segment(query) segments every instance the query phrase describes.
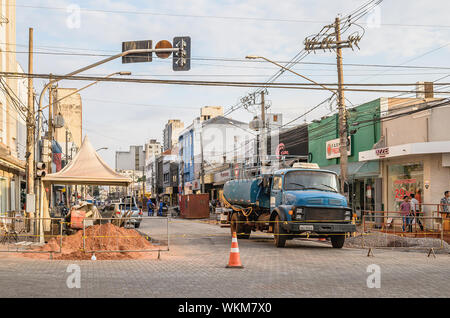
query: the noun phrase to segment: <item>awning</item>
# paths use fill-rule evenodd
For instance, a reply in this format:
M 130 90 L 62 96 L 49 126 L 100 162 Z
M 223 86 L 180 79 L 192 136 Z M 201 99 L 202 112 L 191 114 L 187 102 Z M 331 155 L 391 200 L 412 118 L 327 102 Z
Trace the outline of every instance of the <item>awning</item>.
M 127 186 L 133 181 L 129 178 L 117 173 L 104 162 L 94 149 L 86 136 L 84 139 L 79 151 L 73 160 L 59 172 L 48 175 L 41 180 L 44 182 L 54 184 L 89 185 Z
M 379 161 L 371 161 L 363 162 L 359 161 L 357 162 L 348 162 L 348 176 L 353 178 L 357 177 L 361 177 L 378 176 L 380 173 Z M 321 169 L 328 170 L 335 172 L 339 175 L 341 171 L 340 169 L 340 165 L 329 165 L 331 166 L 321 167 Z
M 362 161 L 377 160 L 385 158 L 397 157 L 401 156 L 410 155 L 431 154 L 436 153 L 450 153 L 450 141 L 437 141 L 433 142 L 426 142 L 405 144 L 381 148 L 379 148 L 361 152 L 359 154 L 359 160 Z

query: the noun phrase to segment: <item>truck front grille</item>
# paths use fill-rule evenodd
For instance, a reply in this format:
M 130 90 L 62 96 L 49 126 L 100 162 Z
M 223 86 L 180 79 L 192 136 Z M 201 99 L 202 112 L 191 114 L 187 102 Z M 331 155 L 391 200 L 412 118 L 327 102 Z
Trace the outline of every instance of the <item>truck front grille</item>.
M 345 211 L 344 209 L 322 208 L 305 208 L 305 220 L 313 222 L 313 221 L 326 222 L 337 222 L 337 221 L 341 222 L 345 220 Z

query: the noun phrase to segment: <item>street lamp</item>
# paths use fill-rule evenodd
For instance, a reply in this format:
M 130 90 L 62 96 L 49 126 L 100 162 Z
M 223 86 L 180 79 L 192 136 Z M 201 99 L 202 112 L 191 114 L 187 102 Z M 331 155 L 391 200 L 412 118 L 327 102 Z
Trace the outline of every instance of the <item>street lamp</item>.
M 42 105 L 45 93 L 45 91 L 49 88 L 55 83 L 65 78 L 81 73 L 85 71 L 114 60 L 131 54 L 151 53 L 153 52 L 158 53 L 177 52 L 181 53 L 185 50 L 182 48 L 165 48 L 161 49 L 134 49 L 123 51 L 94 63 L 81 68 L 71 72 L 67 74 L 63 77 L 56 79 L 51 79 L 43 88 L 41 92 L 39 97 L 38 112 L 38 124 L 36 143 L 36 148 L 38 149 L 41 138 L 40 130 L 42 125 Z M 39 223 L 40 242 L 43 243 L 44 242 L 42 217 L 43 217 L 42 181 L 40 183 L 38 212 L 41 218 Z M 51 124 L 50 117 L 49 119 Z M 51 133 L 51 130 L 48 131 Z

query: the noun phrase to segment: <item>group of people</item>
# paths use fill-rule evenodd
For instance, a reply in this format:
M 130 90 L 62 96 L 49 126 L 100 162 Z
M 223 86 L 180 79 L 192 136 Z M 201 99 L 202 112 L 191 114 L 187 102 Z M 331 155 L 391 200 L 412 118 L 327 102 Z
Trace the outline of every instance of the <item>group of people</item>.
M 165 205 L 166 204 L 162 201 L 154 203 L 149 198 L 147 202 L 148 216 L 155 216 L 155 213 L 157 213 L 157 216 L 163 216 L 163 208 Z
M 420 202 L 416 199 L 415 194 L 412 193 L 408 196 L 404 196 L 403 201 L 400 206 L 400 214 L 402 217 L 402 227 L 403 231 L 409 230 L 407 231 L 412 233 L 412 223 L 414 219 L 419 226 L 422 232 L 424 229 L 423 225 L 420 219 L 420 217 L 423 212 L 420 211 Z
M 424 213 L 420 211 L 420 203 L 413 193 L 408 196 L 403 196 L 403 201 L 400 206 L 400 214 L 402 217 L 402 227 L 403 231 L 412 232 L 413 219 L 420 227 L 421 231 L 423 231 L 424 227 L 422 223 L 420 217 Z M 440 204 L 441 208 L 440 211 L 448 215 L 450 208 L 450 191 L 444 191 L 444 197 L 441 199 Z

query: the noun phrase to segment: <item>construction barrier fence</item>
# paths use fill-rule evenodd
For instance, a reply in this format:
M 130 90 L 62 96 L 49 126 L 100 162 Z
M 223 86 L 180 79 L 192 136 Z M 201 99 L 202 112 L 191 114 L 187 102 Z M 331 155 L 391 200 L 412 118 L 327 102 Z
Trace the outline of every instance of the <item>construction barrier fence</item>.
M 61 253 L 62 241 L 62 237 L 63 219 L 59 218 L 49 218 L 27 217 L 17 212 L 14 216 L 0 216 L 0 252 L 42 253 Z M 46 252 L 38 248 L 41 247 L 45 244 L 44 242 L 52 239 L 55 238 L 54 244 L 48 246 Z M 43 234 L 39 235 L 41 227 L 43 230 Z
M 59 254 L 74 250 L 89 253 L 98 253 L 107 252 L 114 253 L 137 252 L 161 252 L 169 250 L 169 217 L 148 217 L 144 216 L 137 218 L 130 217 L 124 218 L 118 218 L 84 219 L 79 229 L 71 229 L 71 222 L 65 222 L 63 218 L 49 218 L 27 217 L 18 213 L 13 216 L 0 216 L 0 252 L 31 253 L 52 253 Z M 43 229 L 43 234 L 39 235 L 41 229 Z M 144 228 L 145 233 L 138 228 Z M 107 226 L 108 223 L 116 226 Z

